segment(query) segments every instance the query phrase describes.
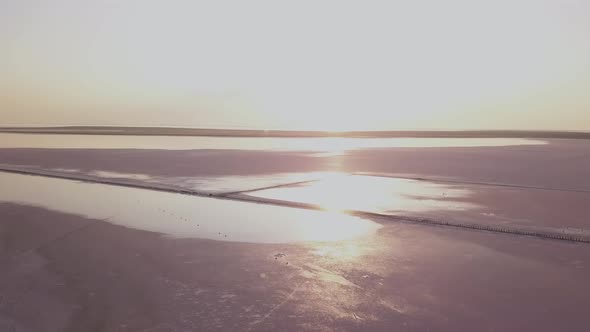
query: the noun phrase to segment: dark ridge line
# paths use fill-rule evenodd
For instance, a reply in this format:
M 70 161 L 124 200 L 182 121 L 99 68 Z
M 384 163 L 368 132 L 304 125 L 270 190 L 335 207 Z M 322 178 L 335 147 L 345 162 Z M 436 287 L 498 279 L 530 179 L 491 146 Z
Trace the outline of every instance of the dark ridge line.
M 582 235 L 580 236 L 568 234 L 562 234 L 554 232 L 547 232 L 521 229 L 482 224 L 447 221 L 416 217 L 355 210 L 342 210 L 341 212 L 351 215 L 375 220 L 375 219 L 423 225 L 452 227 L 462 229 L 467 229 L 523 236 L 529 236 L 544 239 L 558 240 L 590 244 L 590 237 Z M 305 203 L 254 197 L 252 196 L 237 194 L 238 195 L 226 196 L 224 198 L 246 202 L 271 205 L 312 210 L 324 210 L 320 205 Z
M 557 240 L 590 244 L 590 239 L 589 237 L 566 234 L 528 230 L 524 230 L 507 227 L 503 227 L 491 225 L 465 223 L 413 217 L 380 214 L 376 213 L 364 212 L 359 211 L 359 214 L 375 215 L 375 216 L 404 222 L 404 221 L 416 224 L 450 227 L 490 232 L 495 234 L 499 233 L 516 235 L 521 236 L 526 236 L 544 239 Z
M 75 181 L 90 183 L 104 184 L 117 186 L 150 190 L 164 192 L 183 194 L 202 197 L 212 197 L 219 194 L 201 192 L 194 190 L 154 183 L 130 182 L 120 179 L 115 180 L 110 178 L 102 178 L 90 176 L 81 176 L 77 174 L 64 174 L 47 172 L 43 170 L 29 169 L 16 169 L 0 166 L 0 172 L 12 173 L 16 174 L 54 178 Z
M 231 192 L 208 192 L 185 188 L 153 182 L 138 182 L 132 181 L 122 178 L 115 179 L 111 178 L 104 178 L 96 176 L 79 174 L 74 173 L 70 174 L 58 172 L 48 171 L 42 169 L 26 168 L 16 168 L 8 167 L 0 164 L 0 172 L 14 173 L 23 175 L 42 176 L 53 178 L 93 183 L 103 184 L 142 189 L 182 194 L 203 197 L 214 197 L 221 198 L 225 196 L 252 192 L 307 183 L 317 181 L 320 179 L 313 179 L 295 182 L 286 183 L 270 186 Z
M 404 179 L 420 181 L 447 183 L 465 184 L 485 186 L 507 187 L 509 188 L 532 189 L 536 190 L 553 191 L 571 192 L 584 193 L 590 193 L 590 190 L 582 189 L 573 189 L 557 188 L 547 187 L 531 186 L 514 184 L 486 182 L 470 181 L 453 180 L 449 179 L 431 178 L 419 177 L 401 176 L 384 174 L 367 172 L 353 172 L 352 175 L 363 176 Z
M 237 191 L 229 192 L 218 193 L 217 195 L 220 196 L 228 196 L 242 194 L 252 192 L 260 191 L 270 189 L 280 188 L 284 187 L 295 186 L 300 184 L 304 184 L 314 182 L 321 180 L 322 179 L 314 179 L 300 181 L 274 185 L 263 187 L 253 189 L 249 189 Z
M 212 198 L 261 204 L 320 211 L 324 209 L 319 205 L 253 197 L 243 194 L 227 194 L 203 193 L 181 188 L 161 186 L 151 186 L 147 184 L 126 182 L 117 182 L 110 179 L 96 179 L 93 177 L 77 177 L 73 174 L 57 174 L 33 170 L 13 169 L 0 167 L 0 172 L 22 174 L 32 176 L 38 176 L 47 177 L 91 183 L 96 183 L 157 191 Z M 447 226 L 462 229 L 466 229 L 486 231 L 498 234 L 508 234 L 534 237 L 544 239 L 548 239 L 590 244 L 590 237 L 520 229 L 488 225 L 470 224 L 398 215 L 393 215 L 354 210 L 345 210 L 341 211 L 350 215 L 372 219 L 378 219 L 424 225 L 443 226 Z

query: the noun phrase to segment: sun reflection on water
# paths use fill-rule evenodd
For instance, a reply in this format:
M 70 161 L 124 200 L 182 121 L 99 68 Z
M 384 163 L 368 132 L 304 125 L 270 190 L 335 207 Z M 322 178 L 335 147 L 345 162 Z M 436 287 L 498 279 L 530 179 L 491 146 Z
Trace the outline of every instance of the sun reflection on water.
M 382 213 L 413 212 L 422 212 L 442 210 L 453 211 L 462 211 L 476 208 L 477 205 L 463 201 L 465 198 L 472 194 L 471 190 L 451 185 L 415 180 L 352 175 L 335 173 L 318 181 L 286 187 L 268 189 L 249 193 L 251 196 L 319 205 L 323 211 L 342 212 L 354 210 Z
M 210 149 L 296 151 L 322 152 L 337 155 L 349 150 L 373 148 L 416 148 L 439 147 L 473 147 L 496 146 L 531 145 L 541 145 L 547 142 L 539 140 L 508 138 L 412 138 L 408 137 L 392 138 L 360 138 L 326 137 L 317 138 L 303 137 L 291 138 L 261 137 L 205 137 L 183 136 L 131 136 L 109 135 L 69 135 L 37 134 L 33 135 L 0 133 L 0 148 L 41 148 L 118 149 L 162 149 L 179 150 Z
M 215 240 L 260 243 L 319 242 L 348 240 L 361 236 L 374 234 L 381 226 L 373 221 L 333 211 L 318 211 L 201 197 L 182 195 L 171 193 L 42 177 L 0 173 L 0 202 L 9 202 L 42 207 L 67 213 L 79 215 L 131 228 L 155 232 L 178 238 L 203 238 Z

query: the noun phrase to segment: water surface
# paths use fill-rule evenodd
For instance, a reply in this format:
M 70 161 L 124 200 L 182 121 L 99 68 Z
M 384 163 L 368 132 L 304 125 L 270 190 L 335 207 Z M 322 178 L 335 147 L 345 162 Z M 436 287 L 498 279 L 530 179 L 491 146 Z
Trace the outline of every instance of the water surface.
M 372 148 L 392 148 L 451 147 L 480 147 L 526 145 L 539 145 L 546 144 L 546 141 L 527 139 L 501 138 L 282 138 L 260 137 L 198 137 L 176 136 L 141 136 L 119 135 L 71 135 L 49 134 L 20 134 L 0 133 L 0 148 L 60 148 L 93 149 L 166 149 L 171 150 L 216 149 L 260 150 L 291 151 L 314 151 L 328 153 L 339 153 L 349 150 Z
M 390 178 L 356 175 L 335 174 L 330 176 L 325 176 L 321 180 L 300 184 L 250 192 L 248 195 L 256 197 L 319 205 L 323 209 L 335 211 L 352 210 L 365 211 L 386 214 L 408 214 L 435 211 L 465 211 L 477 208 L 479 206 L 463 201 L 474 192 L 464 186 L 458 186 L 432 182 L 398 178 Z
M 0 201 L 37 206 L 96 219 L 104 219 L 111 223 L 132 228 L 156 232 L 179 238 L 199 238 L 229 241 L 268 243 L 279 243 L 313 241 L 335 241 L 353 238 L 374 233 L 381 226 L 372 221 L 335 212 L 315 211 L 219 199 L 183 195 L 171 193 L 42 177 L 12 174 L 0 172 Z

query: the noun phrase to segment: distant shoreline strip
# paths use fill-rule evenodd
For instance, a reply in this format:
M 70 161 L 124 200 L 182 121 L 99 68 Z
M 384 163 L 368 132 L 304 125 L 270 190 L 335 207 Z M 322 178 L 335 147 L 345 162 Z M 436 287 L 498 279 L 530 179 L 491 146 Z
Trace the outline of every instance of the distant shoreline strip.
M 278 130 L 225 129 L 187 128 L 152 127 L 65 126 L 67 127 L 0 127 L 0 133 L 29 134 L 116 135 L 147 136 L 185 136 L 218 137 L 258 137 L 291 138 L 327 138 L 331 137 L 338 138 L 511 138 L 534 139 L 590 139 L 590 132 L 576 131 L 508 130 L 445 130 L 371 131 L 312 131 Z

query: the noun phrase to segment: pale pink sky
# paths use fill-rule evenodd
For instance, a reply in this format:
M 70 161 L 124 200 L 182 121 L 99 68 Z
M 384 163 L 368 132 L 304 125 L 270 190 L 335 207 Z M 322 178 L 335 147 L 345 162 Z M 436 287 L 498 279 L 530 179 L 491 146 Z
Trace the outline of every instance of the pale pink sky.
M 305 129 L 535 129 L 590 130 L 590 1 L 557 0 L 435 1 L 168 1 L 0 0 L 0 125 L 58 125 L 62 124 L 129 125 Z

